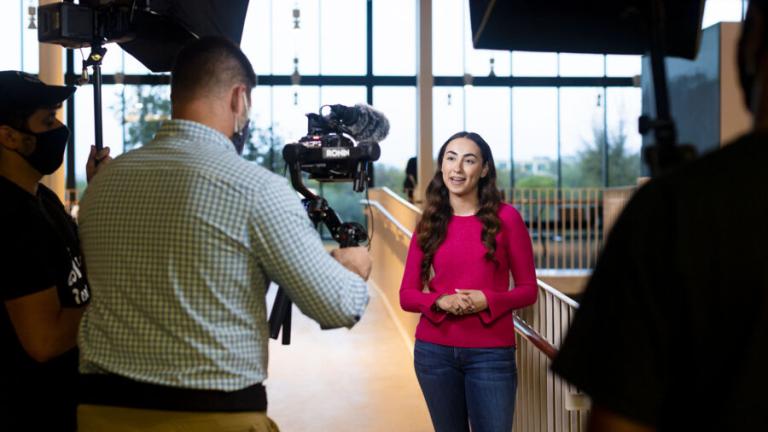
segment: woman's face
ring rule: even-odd
[[[488,169],[483,162],[479,146],[474,141],[463,137],[454,139],[447,144],[443,158],[441,169],[444,182],[450,194],[457,196],[466,196],[470,194],[477,193],[478,184],[481,178],[487,175]]]

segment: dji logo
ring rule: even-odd
[[[323,158],[334,159],[346,158],[350,156],[350,150],[346,148],[337,147],[333,148],[323,148]]]

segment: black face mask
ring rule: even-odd
[[[64,153],[69,137],[69,130],[65,124],[59,127],[42,133],[36,133],[29,131],[23,131],[26,133],[36,137],[36,145],[34,150],[31,154],[27,155],[20,154],[30,165],[40,173],[44,175],[50,175],[59,168],[63,161]]]
[[[245,143],[249,140],[250,136],[250,119],[246,120],[242,129],[234,133],[233,137],[231,139],[236,150],[239,155],[242,155],[244,149]]]

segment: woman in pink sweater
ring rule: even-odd
[[[439,168],[427,188],[427,205],[410,244],[400,294],[401,307],[407,311],[422,313],[417,329],[414,357],[416,373],[428,406],[436,432],[468,432],[470,424],[473,432],[511,431],[517,381],[515,358],[515,338],[512,311],[533,304],[538,296],[531,241],[522,218],[512,206],[502,203],[500,193],[496,186],[496,172],[490,146],[477,133],[459,132],[448,139],[439,152],[438,162]]]

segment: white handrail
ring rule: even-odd
[[[394,199],[398,201],[402,204],[421,215],[423,211],[415,205],[409,202],[393,191],[386,186],[379,188],[384,192]]]
[[[538,279],[537,280],[539,287],[551,294],[559,300],[563,302],[576,309],[578,309],[579,305],[576,301],[572,299],[553,287],[542,281]]]
[[[405,235],[410,239],[413,233],[404,226],[395,218],[386,209],[382,204],[377,201],[373,200],[364,199],[360,201],[361,204],[375,207],[378,210],[397,228]]]

